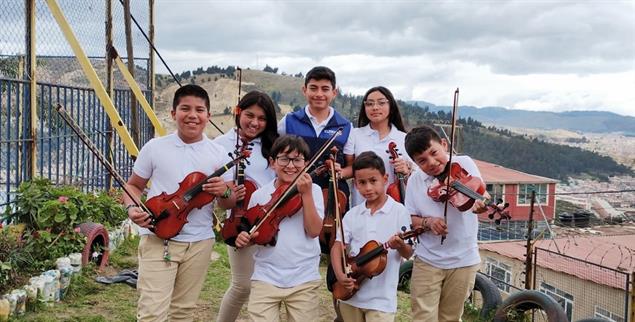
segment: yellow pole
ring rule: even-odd
[[[73,50],[82,68],[97,96],[105,110],[110,120],[113,127],[116,131],[129,154],[135,159],[139,152],[137,147],[125,126],[111,99],[80,45],[56,1],[57,0],[46,0],[51,12],[63,33],[67,41]]]
[[[121,59],[118,54],[118,53],[114,47],[110,47],[110,55],[114,60],[116,64],[135,96],[137,100],[140,104],[155,128],[157,136],[164,136],[166,131],[161,124],[153,110],[144,96],[140,88],[136,82],[133,75],[129,72],[126,66]]]

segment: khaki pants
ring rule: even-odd
[[[247,247],[242,249],[238,249],[227,245],[227,249],[231,271],[231,282],[230,286],[225,293],[220,305],[220,309],[216,321],[219,322],[232,322],[236,320],[244,303],[248,302],[251,288],[251,278],[254,268],[254,264],[253,255],[255,251],[256,247]]]
[[[153,235],[143,235],[140,240],[138,252],[139,266],[139,277],[137,285],[139,294],[137,310],[137,321],[144,321],[176,321],[192,321],[195,307],[203,284],[210,260],[214,239],[209,239],[191,243],[170,241],[168,250],[171,258],[169,262],[164,261],[163,254],[164,247],[163,240]]]
[[[298,285],[290,288],[280,288],[265,282],[259,281],[252,281],[252,287],[248,305],[248,309],[250,320],[256,322],[275,322],[280,321],[280,309],[283,302],[286,307],[287,321],[292,322],[310,322],[319,320],[319,288],[321,284],[321,280],[317,280]]]
[[[343,302],[339,302],[339,307],[342,317],[345,322],[395,322],[395,313],[389,313],[376,310],[368,309],[364,309],[353,306]]]
[[[468,297],[474,285],[475,276],[481,264],[454,269],[440,269],[432,266],[416,258],[414,264],[411,280],[411,301],[413,313],[413,321],[426,322],[440,322],[461,321],[465,301]]]

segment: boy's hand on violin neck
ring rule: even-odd
[[[312,181],[311,177],[308,173],[304,173],[299,176],[297,183],[297,189],[299,193],[303,195],[308,194],[312,194]]]
[[[234,195],[237,201],[240,201],[244,199],[246,195],[246,189],[244,185],[238,185],[240,186],[236,186],[232,187],[232,192]]]
[[[486,212],[488,210],[488,206],[481,200],[476,200],[472,208],[472,212],[476,214],[478,214]]]
[[[395,171],[402,174],[407,175],[410,173],[410,168],[409,163],[408,161],[403,159],[404,158],[399,158],[390,160],[390,161]]]
[[[128,211],[128,217],[136,224],[141,227],[146,228],[152,228],[151,221],[151,216],[137,207],[131,207]]]
[[[227,186],[224,181],[221,177],[211,177],[213,178],[208,179],[207,183],[202,186],[203,191],[204,191],[218,197],[219,196],[223,195],[227,189]]]
[[[236,237],[235,244],[237,248],[243,248],[250,245],[251,244],[251,240],[252,238],[256,238],[259,234],[259,232],[255,232],[251,237],[248,232],[243,231]]]
[[[406,246],[406,245],[403,239],[400,238],[398,234],[391,236],[387,243],[389,248],[397,250],[401,249]]]
[[[427,220],[427,225],[430,229],[435,235],[447,235],[448,231],[447,229],[447,225],[442,217],[429,217]]]

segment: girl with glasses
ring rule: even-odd
[[[406,133],[397,103],[392,94],[388,89],[382,86],[377,86],[368,90],[364,96],[360,109],[357,127],[352,130],[350,138],[343,150],[346,159],[347,167],[342,170],[342,175],[346,177],[352,177],[352,165],[356,156],[366,151],[373,151],[384,160],[389,178],[388,183],[395,182],[395,173],[400,173],[408,177],[412,171],[411,161],[405,152],[404,143]],[[351,208],[365,201],[353,184],[351,196]],[[394,141],[398,153],[403,153],[398,158],[392,159],[388,150],[388,145]]]

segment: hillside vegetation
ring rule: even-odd
[[[457,150],[472,157],[529,173],[556,179],[565,180],[569,177],[587,175],[606,181],[610,175],[634,174],[630,168],[616,163],[613,159],[580,148],[550,143],[515,134],[508,130],[491,126],[487,127],[480,122],[469,117],[459,119],[459,127],[457,138]],[[225,131],[233,126],[233,122],[228,114],[231,107],[236,104],[238,92],[238,82],[232,66],[225,69],[214,66],[214,74],[209,74],[200,68],[197,72],[178,75],[183,83],[196,83],[207,89],[212,100],[212,113],[217,116],[212,119]],[[279,106],[279,117],[290,111],[303,107],[305,102],[301,92],[303,81],[301,77],[254,70],[243,70],[241,91],[243,94],[250,90],[257,89],[268,93]],[[451,114],[442,110],[432,111],[426,107],[422,108],[407,102],[398,101],[407,129],[424,124],[447,127],[450,122]],[[346,116],[356,125],[362,97],[339,93],[333,104],[342,114]],[[156,95],[161,98],[156,101],[160,110],[168,111],[166,104],[178,86],[166,76],[160,76],[161,82]],[[211,137],[219,134],[210,125],[207,132]]]

